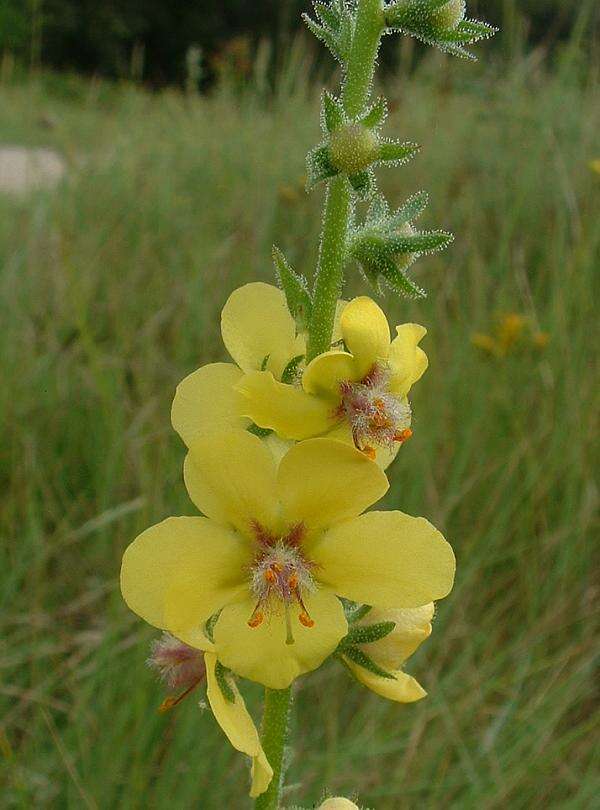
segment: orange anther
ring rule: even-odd
[[[251,628],[255,628],[259,626],[263,622],[264,616],[263,612],[256,610],[250,618],[247,623]]]
[[[402,443],[411,438],[413,434],[413,432],[410,428],[406,428],[394,436],[394,440]]]
[[[369,446],[367,446],[362,449],[363,453],[369,458],[374,461],[376,458],[376,450]]]
[[[299,621],[304,627],[311,628],[313,627],[315,623],[306,612],[303,611],[299,613]]]
[[[289,578],[288,581],[288,585],[290,589],[295,590],[298,584],[298,578],[296,574],[292,574]]]
[[[276,574],[272,568],[268,568],[264,573],[264,578],[267,582],[271,584],[275,583],[277,578]]]
[[[383,400],[378,398],[374,400],[374,404],[377,410],[381,411],[385,409],[385,404]]]

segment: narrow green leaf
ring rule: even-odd
[[[323,95],[322,108],[322,117],[326,130],[330,133],[341,127],[345,121],[344,109],[341,101],[336,98],[326,90]]]
[[[279,283],[284,292],[288,308],[293,318],[303,326],[307,323],[310,317],[312,304],[307,284],[304,278],[293,271],[282,252],[276,245],[272,247],[272,257]]]
[[[355,663],[361,666],[374,674],[387,679],[395,679],[395,676],[379,666],[366,654],[358,648],[352,646],[344,649],[342,654]]]
[[[384,96],[380,96],[363,117],[359,121],[366,127],[370,129],[374,129],[382,124],[387,116],[387,102]]]
[[[393,162],[397,164],[405,163],[417,154],[420,149],[420,145],[410,142],[403,143],[391,141],[389,142],[382,142],[379,146],[377,159],[383,162]]]
[[[341,62],[343,61],[343,57],[340,51],[337,39],[332,32],[319,25],[310,18],[307,14],[303,14],[302,17],[305,23],[311,32],[328,47],[331,52],[336,59]]]
[[[482,21],[474,20],[462,20],[455,30],[470,35],[473,42],[480,39],[488,38],[494,35],[498,32],[498,28]]]
[[[215,667],[215,677],[218,685],[226,701],[231,703],[235,703],[235,693],[228,682],[228,678],[230,671],[226,668],[217,660]]]
[[[427,293],[404,274],[396,265],[388,267],[382,274],[389,287],[395,292],[402,296],[414,299],[423,299],[427,297]]]

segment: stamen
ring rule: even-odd
[[[291,590],[295,590],[297,588],[298,584],[298,578],[296,574],[292,574],[288,579],[288,585]]]
[[[264,618],[264,614],[259,610],[258,604],[257,607],[254,611],[251,617],[248,619],[247,624],[253,629],[259,626],[263,622]]]
[[[294,644],[294,639],[292,631],[290,613],[288,602],[284,602],[284,607],[286,626],[286,645],[290,645]]]
[[[299,620],[302,625],[307,628],[312,628],[315,623],[306,612],[302,611],[299,615]]]
[[[398,442],[403,443],[412,437],[413,431],[409,428],[407,428],[394,435],[394,441]]]
[[[376,450],[372,447],[367,446],[362,449],[363,453],[369,458],[374,461],[376,458]]]
[[[269,568],[265,571],[264,576],[265,580],[270,584],[274,584],[276,582],[277,578],[276,574],[272,568]]]
[[[165,713],[183,701],[196,687],[201,682],[199,680],[193,684],[178,696],[169,696],[161,703],[158,709],[158,713]]]

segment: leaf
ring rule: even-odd
[[[391,679],[395,679],[395,676],[379,666],[366,654],[357,647],[350,646],[350,647],[344,649],[343,654],[350,660],[382,678]]]
[[[215,677],[218,685],[226,701],[231,703],[235,703],[235,694],[228,682],[228,678],[230,671],[226,668],[217,660],[215,667]]]
[[[341,101],[336,98],[326,90],[323,95],[322,104],[322,119],[326,130],[329,134],[341,127],[345,122],[345,118],[344,109]]]
[[[392,621],[387,621],[365,626],[357,626],[350,628],[348,635],[341,641],[341,650],[350,645],[370,643],[377,641],[385,637],[394,630],[396,624]]]
[[[276,245],[272,247],[272,258],[279,283],[285,295],[288,308],[293,318],[303,326],[308,322],[311,313],[312,303],[306,280],[294,272],[282,252]]]
[[[370,129],[373,129],[380,126],[385,120],[387,116],[387,102],[384,96],[380,96],[367,112],[360,120],[361,124]]]
[[[385,281],[392,290],[401,295],[413,299],[423,299],[427,297],[427,293],[404,274],[396,265],[389,267],[383,274]]]
[[[392,141],[387,142],[382,142],[379,146],[377,160],[385,162],[393,162],[397,164],[405,163],[417,154],[421,146],[411,142],[405,142],[403,143]]]
[[[314,185],[338,174],[338,170],[332,163],[329,154],[329,149],[327,145],[322,145],[310,151],[307,156],[307,190],[310,190]]]

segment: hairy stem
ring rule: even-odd
[[[261,740],[264,751],[273,771],[273,777],[268,789],[256,799],[255,810],[278,810],[283,786],[283,763],[284,751],[288,733],[288,728],[291,700],[291,687],[281,690],[274,690],[265,688],[265,696],[263,720],[261,732]]]
[[[322,235],[315,283],[307,353],[307,361],[330,349],[337,301],[342,291],[346,241],[350,211],[350,190],[348,181],[345,176],[340,174],[329,181],[324,214]],[[384,27],[384,18],[381,0],[359,0],[356,15],[356,25],[346,71],[346,75],[342,93],[345,110],[350,117],[356,117],[362,112],[369,97],[381,35]]]

